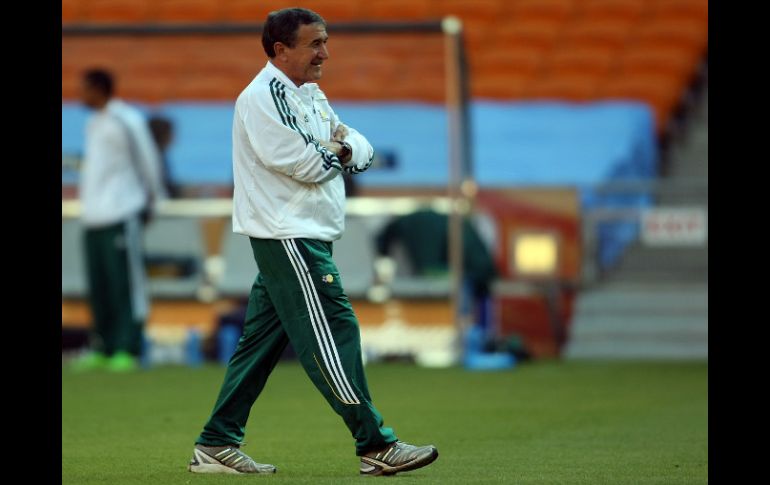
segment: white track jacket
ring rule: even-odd
[[[79,196],[81,203],[81,222],[88,227],[98,227],[116,223],[136,214],[146,205],[148,195],[152,195],[156,205],[167,197],[162,182],[160,154],[153,139],[146,120],[139,110],[118,99],[112,98],[103,109],[95,112],[87,122],[86,130],[84,159],[79,180]]]
[[[232,223],[234,232],[262,239],[307,238],[328,241],[338,240],[344,231],[345,193],[341,170],[359,174],[371,165],[374,152],[368,141],[353,128],[348,127],[349,134],[345,139],[352,147],[352,159],[343,167],[338,157],[319,145],[318,141],[331,141],[333,132],[341,122],[330,106],[325,95],[314,82],[298,87],[270,61],[236,99],[233,126],[233,158],[234,186]]]

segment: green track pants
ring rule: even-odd
[[[137,217],[132,217],[125,221],[103,227],[85,229],[84,236],[88,286],[88,298],[94,324],[91,338],[93,347],[109,356],[118,351],[128,352],[137,356],[141,353],[143,331],[148,309],[144,269],[142,259],[142,240],[140,223]]]
[[[383,419],[372,403],[362,363],[359,326],[351,305],[342,288],[339,273],[333,260],[331,243],[307,239],[271,240],[250,238],[253,253],[260,270],[251,289],[242,336],[228,364],[224,381],[212,414],[196,443],[211,446],[241,443],[249,413],[289,340],[309,377],[333,408],[342,418],[356,441],[356,455],[362,455],[373,450],[379,450],[397,439],[392,429],[383,426]]]

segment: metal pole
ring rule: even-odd
[[[462,186],[466,170],[464,137],[468,133],[464,130],[462,52],[462,23],[455,17],[446,17],[442,22],[445,38],[446,99],[448,123],[449,155],[449,175],[448,194],[451,204],[448,235],[449,263],[451,278],[451,305],[457,337],[455,344],[456,355],[463,357],[463,347],[462,342],[465,331],[465,319],[463,313],[463,255],[462,222],[464,212],[467,211],[467,204],[463,195]]]

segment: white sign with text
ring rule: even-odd
[[[707,243],[707,210],[702,207],[660,207],[645,211],[642,216],[641,223],[641,237],[644,244],[652,246],[701,246]]]

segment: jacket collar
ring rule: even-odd
[[[123,101],[114,97],[109,99],[105,105],[102,108],[94,110],[94,114],[101,115],[110,113],[114,113],[115,111],[119,111],[123,105]]]
[[[286,74],[277,67],[268,59],[265,68],[269,73],[277,78],[286,86],[298,94],[315,92],[318,88],[317,83],[304,83],[301,87],[296,86],[294,82],[288,78]]]
[[[268,59],[265,68],[269,73],[277,78],[285,85],[295,91],[299,90],[299,87],[291,80],[288,77],[284,72],[277,67]]]
[[[123,106],[123,102],[121,99],[113,97],[107,103],[104,107],[105,111],[115,111],[113,110],[118,109]]]

